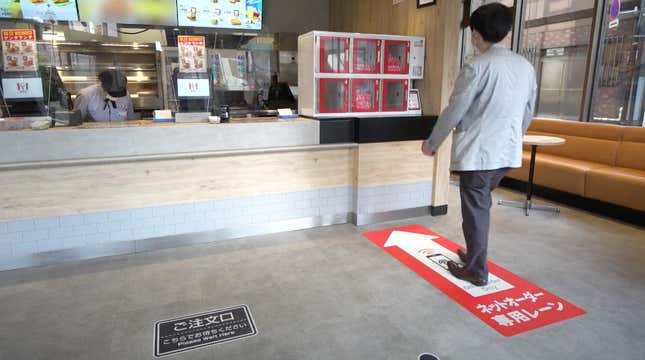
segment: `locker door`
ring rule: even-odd
[[[398,112],[407,111],[408,103],[408,94],[409,80],[389,80],[383,80],[383,100],[382,104],[384,112]]]
[[[345,79],[319,79],[318,87],[319,107],[319,113],[344,113],[348,112],[348,94],[349,80]]]
[[[319,37],[319,52],[320,58],[318,71],[322,73],[349,73],[349,38],[339,37]]]
[[[407,75],[409,72],[410,41],[389,40],[385,40],[385,74],[402,74]]]
[[[352,82],[352,112],[379,112],[379,97],[380,81],[376,79],[354,79]]]
[[[352,69],[354,73],[367,74],[377,74],[381,72],[381,40],[373,39],[361,39],[355,38],[353,41],[353,67]]]

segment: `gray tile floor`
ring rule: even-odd
[[[424,351],[436,352],[443,359],[645,359],[645,265],[645,230],[564,207],[562,215],[535,212],[529,219],[518,209],[494,206],[490,259],[532,282],[589,311],[587,315],[510,338],[503,337],[363,237],[363,231],[420,223],[462,244],[457,187],[452,186],[450,215],[436,218],[427,217],[357,228],[347,225],[234,240],[189,247],[0,273],[0,359],[151,359],[153,355],[153,324],[160,319],[248,303],[259,330],[259,336],[167,357],[173,359],[414,359]],[[497,199],[520,199],[518,194],[498,189]]]

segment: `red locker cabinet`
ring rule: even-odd
[[[353,64],[352,69],[353,73],[364,74],[377,74],[381,72],[381,47],[382,41],[378,39],[353,38]]]
[[[320,58],[319,63],[319,72],[324,73],[349,73],[349,55],[350,39],[346,37],[341,37],[321,36],[319,39]]]
[[[383,82],[382,111],[387,112],[406,112],[408,109],[408,95],[409,81],[404,79],[385,79]]]
[[[396,40],[385,40],[385,65],[384,74],[400,74],[407,75],[409,71],[410,45],[410,41]]]
[[[356,113],[361,112],[379,112],[379,100],[380,80],[376,79],[352,79],[352,107],[351,111]]]
[[[348,97],[349,79],[337,79],[319,79],[318,86],[318,98],[319,100],[318,113],[347,113],[349,109],[348,104]]]

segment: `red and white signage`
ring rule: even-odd
[[[207,54],[205,44],[205,36],[178,36],[179,62],[180,73],[202,73],[207,72]]]
[[[621,9],[621,1],[619,0],[612,0],[610,7],[609,17],[610,21],[609,24],[609,28],[611,29],[619,26],[620,22],[620,18],[619,20]]]
[[[18,77],[14,78],[4,77],[2,80],[2,87],[4,98],[8,100],[25,99],[40,99],[44,97],[42,79],[39,77],[28,77],[30,78]]]
[[[209,79],[177,79],[177,96],[180,98],[206,98],[210,97],[210,87]]]
[[[478,287],[456,278],[449,273],[446,264],[448,260],[459,262],[456,252],[459,246],[453,242],[419,225],[413,225],[404,227],[365,233],[366,237],[454,300],[504,336],[512,336],[585,314],[584,310],[529,282],[489,261],[489,282],[487,286]]]
[[[24,71],[36,71],[38,66],[36,39],[36,34],[34,29],[14,29],[12,30],[2,30],[2,40],[4,69],[9,72]]]

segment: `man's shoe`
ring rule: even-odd
[[[448,261],[447,265],[449,270],[452,275],[459,279],[470,282],[474,285],[479,287],[487,285],[488,281],[487,279],[482,279],[477,277],[469,272],[469,271],[462,267],[457,263],[453,261]]]
[[[457,252],[458,255],[461,261],[465,264],[469,263],[468,262],[467,254],[462,249],[458,249]]]

